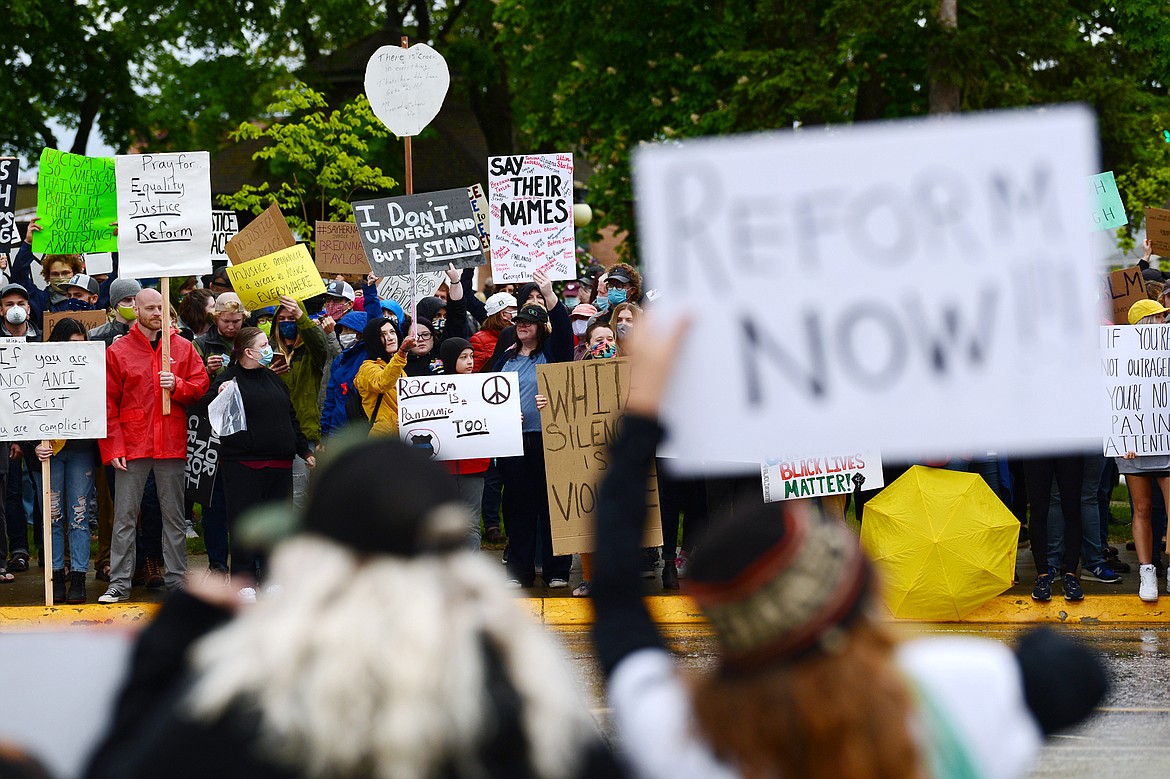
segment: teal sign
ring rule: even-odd
[[[1092,230],[1096,231],[1116,228],[1126,225],[1128,221],[1115,180],[1113,172],[1109,171],[1089,177],[1093,201],[1092,219],[1093,223]]]

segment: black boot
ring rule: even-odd
[[[70,580],[66,602],[69,604],[82,604],[86,602],[86,573],[83,571],[74,571],[70,573]]]
[[[662,584],[664,590],[679,590],[679,582],[677,572],[677,568],[674,560],[665,560],[662,575]]]
[[[57,604],[66,602],[66,594],[67,576],[64,570],[54,570],[53,575],[53,602]]]

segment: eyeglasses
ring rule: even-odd
[[[417,333],[416,340],[421,342],[433,340],[433,335],[429,333],[423,332]]]

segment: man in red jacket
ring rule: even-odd
[[[163,553],[168,591],[180,587],[186,570],[184,495],[184,473],[187,439],[187,419],[183,406],[201,399],[209,387],[208,374],[192,345],[173,331],[165,334],[170,340],[170,365],[163,366],[160,347],[163,323],[163,303],[161,293],[147,288],[136,295],[137,320],[129,332],[106,350],[108,435],[99,442],[103,461],[117,469],[109,588],[98,600],[104,604],[129,600],[131,577],[135,562],[133,545],[138,513],[147,479],[153,471],[163,518]],[[170,415],[162,415],[162,390],[170,391],[172,403]]]

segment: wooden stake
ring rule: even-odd
[[[170,329],[170,298],[169,279],[163,276],[160,280],[160,289],[163,299],[163,317],[160,348],[161,356],[160,364],[163,370],[170,371],[171,362]],[[161,394],[162,412],[163,416],[169,416],[171,412],[171,396],[169,390],[163,389]]]
[[[412,332],[417,336],[417,276],[416,253],[412,248],[410,259],[410,284],[411,306]],[[405,164],[405,194],[410,195],[414,194],[413,185],[412,136],[404,136]],[[403,49],[409,49],[408,37],[403,35],[400,42]]]
[[[50,458],[41,462],[42,478],[42,522],[44,542],[42,552],[45,563],[44,572],[44,583],[45,607],[53,607],[53,549],[52,526],[50,498],[51,489],[50,476]],[[43,440],[41,445],[51,445],[49,440]]]

